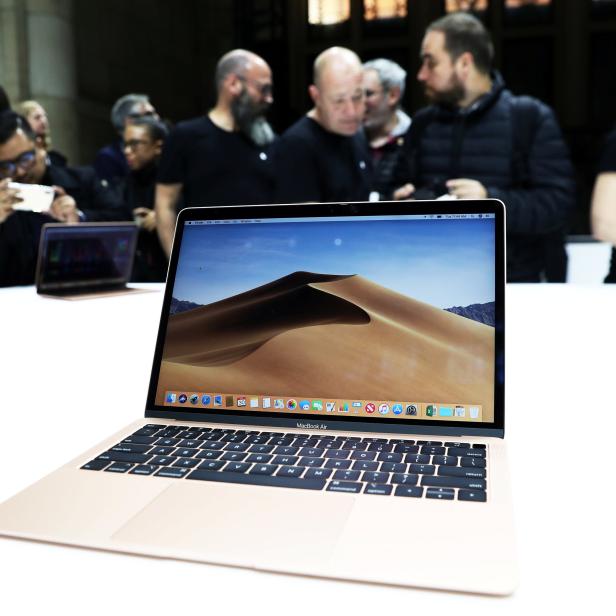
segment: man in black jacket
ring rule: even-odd
[[[48,222],[70,222],[112,220],[121,220],[127,218],[117,197],[95,177],[93,170],[85,168],[57,167],[49,163],[45,150],[35,140],[35,135],[27,121],[12,110],[0,114],[0,286],[33,283],[39,237],[42,225]],[[48,211],[43,213],[31,211],[14,211],[15,206],[22,201],[19,188],[9,186],[11,182],[26,184],[41,184],[54,187],[55,197]]]
[[[424,85],[426,96],[433,104],[415,115],[408,139],[410,167],[407,171],[408,184],[396,192],[396,198],[434,198],[445,194],[462,199],[497,198],[505,202],[507,214],[507,273],[509,282],[529,282],[543,280],[564,280],[566,267],[563,237],[574,202],[573,172],[566,147],[552,110],[536,99],[512,96],[498,73],[492,70],[493,48],[489,34],[479,20],[467,13],[455,13],[433,22],[428,28],[422,44],[420,69],[417,78]]]

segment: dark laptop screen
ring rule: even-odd
[[[132,224],[101,224],[96,223],[75,225],[47,225],[43,231],[37,285],[40,291],[59,291],[77,288],[119,285],[126,283],[130,278],[134,255],[137,228]]]
[[[496,223],[494,213],[377,216],[184,221],[155,396],[155,406],[186,412],[315,417],[393,423],[403,422],[483,424],[495,422],[495,379]]]

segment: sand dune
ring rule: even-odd
[[[183,389],[190,391],[240,391],[255,394],[362,399],[433,401],[454,401],[484,405],[484,418],[490,418],[492,399],[494,332],[492,328],[389,290],[359,276],[334,276],[297,272],[262,287],[170,318],[159,382],[159,391]]]

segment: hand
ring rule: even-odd
[[[17,189],[12,189],[8,186],[11,181],[10,177],[0,181],[0,224],[4,222],[13,212],[13,206],[23,200],[17,196],[19,192]]]
[[[450,195],[454,196],[460,199],[483,199],[487,197],[487,190],[481,183],[475,180],[463,178],[453,179],[447,181],[446,184]]]
[[[50,209],[47,213],[60,222],[75,223],[79,222],[79,215],[75,200],[71,196],[66,194],[65,190],[61,187],[57,186],[53,186],[54,190],[57,195],[51,205]]]
[[[148,232],[152,232],[156,230],[156,216],[155,211],[145,207],[138,207],[133,210],[133,215],[137,224],[142,227]]]
[[[395,190],[393,194],[393,200],[401,200],[408,199],[412,196],[415,191],[415,188],[413,184],[408,183]]]

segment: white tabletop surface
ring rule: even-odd
[[[0,614],[7,614],[259,614],[479,614],[614,613],[613,590],[616,547],[616,483],[614,476],[616,437],[616,386],[614,355],[616,347],[616,288],[610,286],[518,285],[507,288],[506,434],[512,478],[521,584],[513,596],[503,599],[269,574],[237,569],[106,553],[0,538]],[[0,290],[0,414],[2,422],[0,456],[0,502],[143,415],[162,297],[161,286],[152,285],[150,292],[94,300],[68,301],[38,297],[32,287]]]

